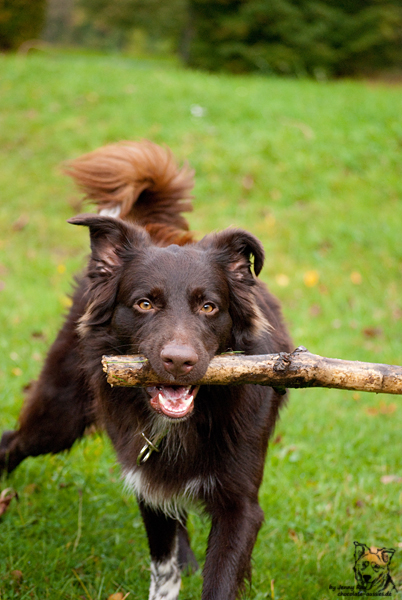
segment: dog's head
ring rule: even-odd
[[[389,575],[389,565],[395,550],[383,548],[379,549],[374,547],[369,548],[365,545],[354,541],[355,547],[355,561],[354,570],[358,588],[367,591],[381,591],[386,586]]]
[[[161,385],[147,389],[153,409],[171,418],[183,418],[190,414],[198,388],[194,385],[205,373],[212,357],[229,349],[245,350],[251,339],[259,336],[270,327],[258,306],[253,289],[256,283],[251,261],[254,256],[254,271],[257,276],[263,265],[264,253],[260,242],[252,235],[242,230],[232,229],[204,237],[201,242],[181,247],[174,245],[163,247],[155,245],[143,229],[113,218],[94,215],[84,215],[70,219],[71,223],[89,226],[92,252],[87,272],[88,286],[87,308],[79,323],[80,334],[85,337],[95,331],[106,330],[114,353],[146,355],[154,371],[161,377]]]

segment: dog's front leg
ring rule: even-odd
[[[251,556],[257,535],[264,518],[263,511],[259,506],[257,500],[253,501],[247,499],[228,506],[214,506],[210,508],[212,519],[212,525],[209,537],[207,555],[203,574],[204,582],[202,600],[234,600],[242,590],[245,580],[251,578]]]
[[[140,501],[139,505],[146,530],[148,539],[151,557],[151,581],[149,595],[149,600],[177,600],[181,584],[181,578],[178,557],[178,522],[174,519],[165,515],[160,511],[156,511],[148,505]]]

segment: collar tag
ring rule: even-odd
[[[167,433],[166,431],[156,436],[156,438],[152,441],[147,438],[143,431],[141,434],[146,443],[145,444],[140,451],[137,458],[137,465],[140,466],[146,462],[154,451],[156,452],[160,452],[160,447],[159,449],[160,444]]]

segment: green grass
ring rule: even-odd
[[[172,66],[116,57],[79,56],[60,54],[0,57],[0,331],[0,430],[14,427],[22,401],[22,387],[38,374],[44,356],[61,323],[73,274],[82,267],[88,248],[87,232],[65,223],[77,210],[78,195],[58,167],[62,162],[110,141],[145,138],[169,145],[180,160],[188,160],[196,170],[195,209],[189,220],[199,235],[234,224],[252,231],[263,241],[267,256],[262,278],[281,300],[295,343],[324,356],[398,364],[402,355],[402,179],[401,175],[402,103],[401,88],[363,82],[321,82],[222,76],[185,71]],[[281,419],[267,462],[261,500],[267,519],[255,546],[252,598],[331,600],[338,595],[328,586],[353,585],[353,541],[397,549],[390,568],[395,581],[402,582],[402,483],[381,483],[384,475],[402,476],[401,440],[402,408],[401,398],[327,390],[294,391]],[[89,436],[68,454],[26,460],[2,486],[17,489],[19,497],[0,520],[0,599],[105,599],[118,589],[134,598],[147,598],[149,574],[145,535],[134,500],[123,490],[113,451],[105,437]],[[194,514],[191,525],[196,555],[203,561],[208,522]],[[184,579],[182,599],[200,598],[200,573]],[[190,112],[195,105],[205,108],[200,118]]]

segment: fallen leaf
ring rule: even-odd
[[[31,119],[35,119],[38,115],[39,114],[37,110],[35,109],[29,109],[29,110],[25,112],[25,114],[26,118]]]
[[[398,308],[400,307],[394,307],[392,311],[392,316],[394,320],[398,320],[402,319],[402,309]]]
[[[380,404],[379,410],[381,414],[393,414],[397,409],[397,404],[395,403],[386,404],[383,400]]]
[[[5,513],[13,499],[16,498],[18,499],[18,494],[11,488],[6,488],[1,492],[0,497],[0,516],[1,516]]]
[[[319,275],[318,271],[314,270],[311,270],[304,273],[304,284],[308,287],[312,287],[316,286],[319,280]]]
[[[289,529],[288,532],[289,537],[295,542],[297,543],[299,540],[298,536],[295,530],[291,529]]]
[[[384,401],[381,401],[379,405],[380,406],[375,407],[375,406],[365,408],[365,412],[370,415],[373,416],[380,414],[386,415],[393,414],[397,409],[397,404],[395,403],[386,404]]]
[[[397,475],[385,475],[380,478],[381,483],[382,483],[386,485],[390,483],[402,483],[402,477],[401,477]]]
[[[320,243],[319,247],[319,251],[321,255],[325,256],[328,252],[330,250],[333,248],[333,244],[328,240],[324,240]]]
[[[281,287],[286,287],[289,285],[290,281],[289,277],[285,274],[277,274],[275,278],[276,279],[276,283]]]
[[[248,174],[244,176],[242,180],[242,186],[244,190],[251,190],[254,185],[254,179],[252,175],[250,174]]]
[[[36,330],[31,333],[31,337],[38,340],[45,341],[46,340],[46,336],[42,331]]]
[[[108,598],[108,600],[124,600],[129,596],[130,592],[124,595],[122,592],[117,592],[113,594],[111,594]]]
[[[18,583],[20,583],[22,581],[23,577],[23,573],[19,570],[14,570],[12,571],[11,572],[11,577]]]
[[[350,278],[351,282],[355,285],[360,285],[362,282],[362,276],[359,272],[355,271],[351,273]]]
[[[321,306],[317,304],[312,304],[314,305],[310,306],[309,312],[310,316],[315,317],[316,317],[322,314],[322,310]]]
[[[372,338],[378,337],[382,335],[382,329],[377,327],[366,327],[368,328],[364,328],[362,332],[365,336],[365,337]]]
[[[29,218],[28,216],[23,214],[12,224],[12,229],[15,231],[20,231],[24,229],[27,225],[29,222]]]

